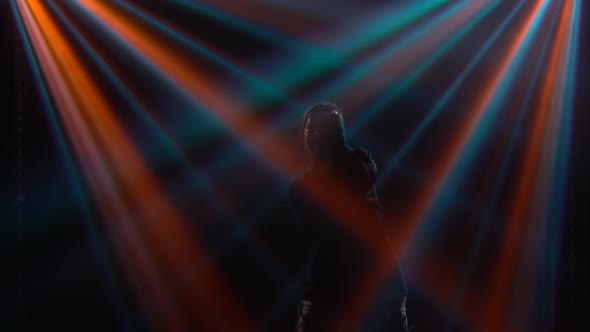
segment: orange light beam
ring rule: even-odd
[[[178,57],[167,48],[163,48],[154,41],[153,36],[120,13],[114,11],[105,4],[91,1],[80,1],[84,8],[99,18],[120,34],[130,45],[137,49],[153,63],[182,87],[184,91],[192,96],[196,102],[204,105],[229,127],[239,134],[243,138],[247,138],[258,131],[261,125],[244,115],[239,113],[240,108],[234,104],[224,95],[214,88],[210,80],[204,80],[198,68]],[[388,262],[387,268],[392,261],[391,253],[385,251],[381,241],[374,241],[382,231],[379,226],[369,222],[363,223],[366,219],[363,208],[357,204],[335,179],[328,179],[322,184],[316,184],[303,188],[326,207],[330,212],[334,213],[345,226],[355,231],[376,254],[381,266]],[[277,139],[264,141],[256,147],[284,172],[294,177],[298,169],[293,168],[293,156],[291,152],[295,148],[289,148],[289,145]],[[340,193],[338,199],[334,198],[333,192]]]
[[[77,3],[84,9],[104,22],[112,29],[122,36],[129,44],[139,51],[163,73],[179,85],[184,92],[191,96],[197,105],[201,105],[223,122],[225,126],[231,128],[245,140],[256,133],[262,126],[240,111],[242,107],[228,99],[226,95],[217,90],[214,83],[206,75],[203,67],[178,56],[175,52],[157,43],[153,38],[153,34],[137,25],[132,24],[131,18],[115,11],[104,3],[86,0],[82,0]],[[280,169],[287,170],[294,175],[298,171],[293,167],[297,162],[284,146],[268,139],[260,144],[262,149],[270,151],[265,156],[273,156]]]
[[[23,0],[19,0],[17,5],[29,34],[50,88],[70,138],[89,181],[95,192],[97,199],[105,214],[111,213],[116,216],[117,220],[126,220],[130,218],[129,213],[118,198],[113,199],[116,195],[116,189],[95,141],[91,136],[91,132],[78,112],[71,112],[78,107],[67,81],[63,79],[63,68],[54,60],[65,53],[61,50],[55,50],[60,47],[59,40],[55,43],[49,43],[44,35],[52,31],[53,26],[44,26],[42,30],[27,4]],[[123,266],[129,272],[140,273],[143,277],[141,283],[142,287],[149,289],[150,294],[160,306],[159,310],[165,312],[171,312],[167,295],[161,292],[161,282],[154,273],[154,267],[152,262],[145,254],[146,248],[137,235],[136,231],[131,223],[122,223],[121,227],[109,223],[107,228],[119,249],[127,254],[123,256]]]
[[[414,205],[408,215],[400,225],[399,231],[392,236],[393,251],[398,255],[403,252],[421,222],[428,213],[433,203],[439,194],[446,179],[455,166],[465,147],[482,117],[491,104],[504,78],[510,69],[517,55],[521,51],[523,42],[526,38],[540,14],[544,4],[544,0],[538,0],[525,21],[520,27],[508,51],[504,57],[498,69],[490,80],[487,86],[474,101],[473,111],[467,114],[463,124],[452,139],[449,147],[432,177],[433,181],[427,186],[420,198]],[[372,300],[383,280],[390,270],[384,270],[382,275],[374,275],[369,283],[373,288],[367,288],[367,293],[357,302],[357,306],[366,306]],[[343,322],[341,326],[347,326]]]
[[[60,55],[57,59],[64,68],[67,64],[66,78],[72,81],[73,92],[77,98],[78,107],[68,111],[82,113],[89,121],[103,145],[113,167],[123,185],[130,194],[130,205],[136,209],[136,221],[142,220],[142,226],[148,239],[147,243],[152,245],[163,270],[175,282],[177,287],[182,285],[183,280],[177,280],[190,271],[195,262],[201,262],[200,271],[203,285],[190,285],[193,287],[182,289],[192,295],[188,300],[193,307],[204,310],[202,302],[206,297],[209,315],[201,317],[217,324],[224,324],[235,327],[239,326],[241,330],[249,330],[249,320],[235,301],[220,277],[214,270],[211,264],[206,264],[207,259],[193,242],[181,218],[163,194],[152,175],[130,143],[114,116],[111,109],[90,77],[58,31],[44,7],[39,2],[28,2],[29,7],[41,23],[42,29],[47,31],[51,44],[56,44]],[[224,311],[232,316],[231,321],[219,316]]]
[[[159,45],[147,31],[139,26],[134,25],[132,20],[117,12],[103,3],[84,0],[79,3],[88,11],[106,23],[130,44],[141,52],[164,73],[178,83],[186,93],[191,95],[196,103],[206,105],[208,110],[224,122],[224,124],[238,134],[247,141],[263,126],[244,114],[240,114],[240,108],[214,87],[211,81],[203,78],[200,68],[182,58],[177,58],[173,51]],[[257,143],[256,148],[282,172],[294,177],[300,171],[295,165],[302,164],[291,151],[297,151],[294,147],[279,138]],[[371,236],[372,231],[352,220],[353,215],[361,215],[362,207],[346,207],[350,210],[357,210],[350,213],[341,210],[343,205],[330,199],[326,201],[334,212],[342,216],[344,221],[348,221],[348,226],[355,228],[361,236]],[[331,188],[338,187],[337,180],[329,180]],[[325,190],[322,188],[309,189],[318,192]],[[319,193],[318,196],[328,196]],[[341,189],[334,192],[343,192]]]
[[[505,322],[505,308],[510,292],[518,255],[515,255],[526,224],[532,190],[535,184],[535,177],[541,153],[543,135],[547,125],[547,118],[552,106],[553,92],[558,84],[557,77],[559,70],[559,64],[563,50],[566,30],[571,17],[572,1],[567,1],[562,13],[557,34],[557,40],[552,52],[548,68],[548,74],[544,82],[540,104],[540,109],[533,122],[531,135],[520,172],[521,175],[519,179],[511,208],[503,246],[498,257],[495,277],[491,279],[495,281],[488,293],[490,301],[483,319],[481,331],[497,331],[502,329]]]

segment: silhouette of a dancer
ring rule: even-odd
[[[304,286],[304,296],[300,304],[296,332],[324,331],[408,331],[405,309],[405,288],[399,268],[392,268],[393,273],[358,321],[349,326],[336,328],[337,323],[348,313],[347,308],[354,306],[358,295],[365,289],[366,277],[375,269],[376,256],[353,230],[353,228],[378,230],[370,234],[370,241],[387,242],[387,236],[381,216],[380,206],[375,186],[377,166],[366,149],[352,147],[346,144],[342,112],[334,103],[321,103],[312,107],[305,113],[303,125],[304,144],[309,163],[308,169],[294,181],[290,188],[290,202],[297,220],[301,240],[299,246],[301,251],[309,260]],[[349,212],[351,206],[357,206],[356,212]],[[386,242],[381,248],[389,246]]]

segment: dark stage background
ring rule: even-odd
[[[2,265],[0,331],[145,331],[151,327],[149,318],[142,314],[142,306],[130,286],[106,233],[101,226],[88,223],[78,208],[78,199],[68,185],[68,174],[59,151],[28,62],[7,1],[1,1],[0,8],[2,23],[2,61],[3,97],[6,107],[2,107],[2,166],[0,250],[3,254]],[[589,331],[588,318],[590,273],[588,266],[589,220],[588,215],[589,117],[588,44],[581,43],[573,131],[573,149],[567,181],[566,218],[559,272],[557,331]],[[276,280],[270,270],[256,259],[248,243],[237,241],[216,260],[249,313],[261,324],[287,285]],[[209,17],[195,17],[180,11],[162,11],[157,14],[168,18],[184,29],[200,32],[205,40],[233,58],[247,60],[273,49],[273,45],[258,40],[242,32],[230,29]],[[280,222],[289,218],[280,206],[250,222],[249,227],[270,254],[288,267],[293,245]],[[224,176],[235,177],[235,182],[244,188],[241,195],[231,198],[245,206],[255,207],[259,198],[269,194],[276,184],[262,173],[244,168],[239,171],[226,170]],[[439,327],[446,324],[452,329],[461,330],[409,283],[414,306],[412,310],[418,331],[440,331]],[[442,71],[429,73],[430,78],[407,92],[389,107],[414,108],[418,113],[426,112],[431,105],[424,96],[437,96],[440,91],[438,80],[448,74]],[[285,331],[295,318],[297,303],[293,300],[282,307],[272,320],[264,322],[267,329],[273,331]],[[196,232],[206,245],[215,247],[215,241],[231,230],[219,225],[202,225],[203,229]],[[402,128],[374,128],[373,141],[400,141],[407,135]],[[212,141],[210,145],[186,148],[198,164],[201,155],[229,145],[227,141]],[[382,192],[385,200],[401,196],[396,200],[401,207],[405,204],[399,188],[407,189],[402,177]],[[182,209],[186,214],[200,215],[207,212],[198,206],[199,195],[183,197]],[[174,183],[179,170],[171,164],[161,166],[157,173],[168,183]],[[448,65],[437,68],[452,68],[464,60],[457,52],[444,58]],[[588,40],[589,10],[582,14],[581,40]],[[158,1],[135,1],[148,10],[156,11]],[[263,116],[272,116],[277,104],[264,105]],[[325,22],[311,21],[309,29],[320,29]],[[97,206],[90,206],[91,215],[100,215]],[[355,7],[351,4],[345,15],[353,16]],[[114,271],[106,281],[105,267]],[[97,243],[103,249],[98,257],[95,248]],[[370,1],[363,5],[370,6],[381,1]],[[377,160],[381,161],[385,156],[376,153]],[[451,243],[456,234],[448,234]],[[444,132],[444,122],[437,130]],[[248,207],[238,213],[248,214]],[[123,112],[122,117],[134,117]]]

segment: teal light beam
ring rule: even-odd
[[[352,129],[352,133],[357,133],[369,124],[378,114],[384,110],[387,105],[401,95],[417,81],[433,64],[455,46],[476,26],[499,5],[502,1],[494,1],[491,5],[484,10],[452,37],[445,45],[438,49],[426,60],[413,70],[411,74],[393,86],[393,88],[385,93],[367,110],[354,122]]]
[[[109,67],[90,44],[83,38],[72,24],[52,1],[49,4],[54,12],[74,37],[76,41],[92,59],[113,85],[117,88],[117,92],[122,95],[127,102],[133,112],[139,116],[143,124],[147,126],[158,138],[158,142],[166,152],[166,156],[181,165],[183,170],[188,176],[189,182],[195,186],[199,192],[205,194],[207,199],[207,204],[223,217],[223,222],[230,224],[231,228],[236,228],[235,232],[241,234],[243,238],[249,240],[250,246],[266,265],[272,268],[270,270],[275,273],[276,280],[285,280],[286,274],[276,260],[263,250],[259,244],[255,243],[254,238],[245,225],[230,211],[229,207],[223,204],[221,198],[206,177],[190,164],[178,146],[172,140],[143,109],[138,100],[131,94],[118,77]]]
[[[289,58],[280,60],[269,60],[270,66],[267,76],[280,78],[280,83],[287,91],[291,91],[298,87],[303,86],[329,72],[345,66],[361,52],[393,35],[414,23],[418,20],[446,4],[450,0],[429,0],[427,1],[413,1],[405,7],[395,10],[384,10],[376,18],[363,22],[362,26],[351,29],[350,34],[344,33],[342,38],[324,47],[320,52],[300,52],[290,53]],[[245,86],[248,105],[262,105],[268,101],[265,96]]]
[[[403,49],[417,42],[435,28],[448,20],[467,5],[471,0],[464,0],[446,8],[412,31],[404,35],[402,39],[393,43],[377,54],[360,60],[358,65],[350,70],[346,71],[344,75],[316,93],[311,98],[307,103],[310,104],[318,100],[331,100],[342,91],[369,75],[371,72],[376,70],[386,62],[392,59]]]
[[[248,21],[202,3],[197,1],[181,0],[169,0],[169,2],[187,10],[216,19],[218,21],[238,30],[245,31],[257,38],[268,41],[281,47],[290,52],[298,52],[302,53],[309,52],[320,52],[319,49],[311,45],[270,29],[265,28],[254,22]]]
[[[545,305],[540,304],[536,311],[543,322],[543,326],[550,330],[554,329],[556,322],[556,308],[559,261],[562,251],[561,247],[564,227],[565,203],[567,196],[567,180],[571,154],[570,147],[575,95],[578,64],[580,36],[580,23],[583,4],[580,0],[574,0],[574,14],[569,55],[565,88],[565,96],[562,108],[562,119],[560,124],[557,153],[551,178],[549,204],[547,208],[547,215],[548,231],[546,232],[544,260],[542,267],[545,279],[540,284],[541,289],[537,290],[547,299]]]
[[[251,87],[268,98],[275,100],[285,100],[289,97],[275,85],[252,73],[248,72],[224,57],[203,45],[190,39],[190,38],[165,24],[158,19],[150,15],[125,1],[115,0],[116,4],[142,21],[156,28],[174,41],[196,53],[203,56],[213,63],[227,70],[241,79],[246,85]]]
[[[36,85],[41,97],[47,120],[48,119],[61,155],[66,171],[69,187],[75,199],[91,242],[92,251],[98,263],[98,266],[106,282],[106,290],[117,312],[120,326],[124,329],[130,329],[131,325],[129,309],[125,307],[124,302],[121,297],[120,287],[115,277],[113,265],[108,256],[104,241],[99,237],[100,232],[97,227],[90,211],[90,205],[88,201],[88,194],[84,188],[81,178],[69,149],[61,126],[52,103],[50,95],[44,81],[42,73],[33,50],[20,13],[17,7],[16,0],[11,0],[10,5],[17,24],[17,29],[25,50],[25,53],[31,67]]]
[[[526,116],[532,101],[537,82],[544,67],[551,39],[549,33],[544,41],[537,61],[531,79],[532,84],[528,86],[527,91],[521,105],[513,128],[508,143],[508,147],[504,154],[497,174],[495,183],[487,200],[487,204],[482,215],[482,224],[479,228],[474,238],[471,242],[471,251],[466,261],[466,265],[462,273],[459,284],[464,286],[471,273],[483,242],[484,237],[492,222],[494,220],[493,211],[499,197],[500,190],[506,179],[510,168],[510,164],[514,157],[514,153],[516,149],[518,138],[525,123]],[[453,305],[451,310],[455,312],[459,300],[465,289],[459,286],[455,291],[453,297]],[[559,13],[555,11],[549,30],[554,32]],[[447,329],[449,331],[450,325]]]
[[[400,148],[393,157],[388,160],[377,182],[378,187],[382,186],[384,182],[402,160],[411,150],[418,141],[425,133],[433,122],[442,112],[447,104],[469,76],[475,68],[481,61],[515,17],[517,13],[525,3],[525,0],[521,0],[519,3],[505,19],[494,33],[487,41],[480,50],[461,73],[438,101],[435,106],[431,109],[426,117],[407,140]]]
[[[315,94],[315,98],[325,98],[328,96],[332,97],[341,92],[346,87],[356,81],[362,79],[361,74],[366,74],[367,70],[379,65],[388,58],[384,57],[379,57],[379,59],[366,65],[361,65],[361,69],[353,69],[330,85],[328,92],[322,92]],[[271,127],[266,131],[257,135],[253,140],[258,141],[266,139],[272,139],[272,133],[293,125],[293,123],[299,121],[303,112],[309,105],[298,104],[294,107],[298,111],[290,111],[286,114],[282,114],[276,117],[271,120]],[[221,154],[210,166],[211,169],[223,170],[247,155],[247,151],[240,151],[239,147]],[[432,64],[447,51],[456,44],[459,39],[455,38],[448,42],[442,51],[436,53],[427,61]],[[347,134],[357,142],[363,142],[359,135],[355,135],[354,126],[357,126],[356,121]],[[396,53],[399,49],[394,42],[385,53]],[[492,7],[487,9],[474,20],[480,20],[491,11]],[[414,72],[415,79],[429,67],[427,66],[422,68],[419,73]],[[427,31],[420,29],[413,34],[414,37],[421,35]],[[465,27],[461,35],[465,34],[470,27]],[[500,1],[496,0],[492,6],[493,7],[497,6]],[[409,38],[404,40],[409,43]],[[386,54],[392,57],[393,54]],[[443,14],[442,18],[447,16]],[[399,93],[404,92],[401,89]],[[474,21],[471,25],[475,24]],[[429,23],[428,26],[432,27]]]
[[[161,82],[166,84],[172,88],[177,98],[191,105],[191,113],[195,115],[203,115],[207,118],[200,121],[207,121],[208,125],[204,127],[200,122],[199,124],[206,131],[222,130],[230,136],[239,142],[253,154],[258,156],[267,165],[269,170],[278,175],[284,177],[287,175],[255,146],[250,142],[233,131],[217,114],[213,113],[204,106],[201,101],[196,98],[185,88],[179,85],[138,50],[129,45],[122,36],[121,36],[109,26],[100,20],[96,18],[94,14],[88,11],[84,6],[77,2],[68,2],[68,6],[77,12],[77,15],[85,18],[96,23],[94,27],[101,27],[103,32],[119,45],[116,49],[127,52],[128,56],[132,56],[138,64],[142,64],[143,68],[154,74]]]
[[[480,150],[481,145],[488,136],[502,109],[502,105],[506,102],[507,91],[512,87],[516,80],[516,75],[518,74],[535,38],[538,34],[540,25],[548,11],[551,0],[545,0],[543,3],[539,13],[534,20],[514,59],[512,61],[505,76],[503,77],[499,86],[495,93],[491,102],[478,122],[468,143],[449,175],[444,181],[431,206],[425,217],[429,227],[423,227],[419,236],[433,235],[435,231],[437,223],[435,222],[451,201],[451,197],[456,196],[460,186],[460,182],[465,174],[467,174]]]

